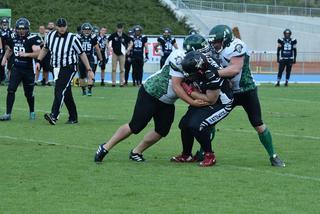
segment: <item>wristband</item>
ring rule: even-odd
[[[35,59],[36,63],[41,63],[41,60],[37,59]]]

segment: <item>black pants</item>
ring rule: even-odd
[[[128,81],[130,70],[132,63],[132,58],[130,57],[126,57],[125,62],[125,84],[128,84]]]
[[[76,106],[72,95],[71,86],[71,82],[76,73],[76,65],[71,65],[61,68],[60,69],[60,73],[59,71],[58,77],[55,83],[54,95],[54,99],[51,112],[53,117],[57,119],[60,113],[60,110],[64,102],[69,112],[69,120],[77,120],[78,118]]]
[[[261,110],[261,108],[257,91],[257,88],[253,89],[255,90],[250,90],[245,92],[237,93],[234,94],[234,100],[232,108],[236,107],[237,106],[242,106],[243,108],[246,112],[249,120],[252,126],[255,127],[263,125]]]
[[[5,66],[1,66],[1,62],[2,62],[3,57],[4,56],[0,57],[0,82],[4,81],[5,79]]]
[[[142,84],[143,72],[143,64],[144,66],[143,58],[137,57],[133,59],[132,64],[133,71],[132,72],[133,83],[138,83],[136,84],[140,85]]]
[[[194,138],[198,141],[202,149],[206,152],[212,152],[211,137],[212,130],[215,125],[227,116],[230,112],[232,108],[232,104],[231,102],[228,104],[217,104],[210,106],[199,108],[194,107],[190,106],[185,114],[180,121],[179,126],[181,130],[181,137],[183,148],[183,154],[187,155],[191,155]]]
[[[24,93],[28,103],[30,112],[34,112],[34,94],[33,96],[34,86],[35,76],[32,68],[21,68],[13,67],[7,90],[8,94],[7,95],[7,107],[6,112],[7,114],[11,114],[13,106],[15,99],[15,93],[18,87],[21,82],[23,83]]]
[[[285,68],[286,68],[286,80],[288,81],[290,78],[292,66],[293,63],[291,59],[283,59],[285,60],[281,60],[279,63],[278,77],[278,81],[280,81],[282,77],[282,74]]]
[[[155,131],[164,138],[169,132],[174,119],[175,107],[173,104],[168,104],[164,103],[152,96],[146,92],[142,85],[139,90],[131,121],[129,122],[129,126],[131,130],[134,134],[137,134],[143,130],[147,125],[152,118],[154,121]]]
[[[166,56],[162,56],[160,60],[160,69],[164,66],[165,62],[169,55],[164,55]]]

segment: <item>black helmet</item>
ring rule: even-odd
[[[9,19],[7,17],[3,17],[1,20],[1,24],[5,24],[3,23],[9,24]]]
[[[133,29],[134,31],[135,32],[140,31],[141,33],[143,29],[142,26],[138,25],[136,25],[136,27],[135,25]]]
[[[91,24],[87,22],[85,24],[84,22],[81,26],[81,30],[83,31],[84,30],[92,30],[93,28]]]
[[[183,47],[186,52],[195,51],[197,50],[198,51],[201,53],[206,54],[211,53],[210,45],[209,44],[204,37],[198,34],[194,34],[186,37],[183,43]]]
[[[233,33],[230,27],[226,25],[217,25],[210,30],[208,39],[209,43],[214,43],[218,41],[221,41],[222,43],[222,48],[229,47],[230,43],[232,42],[234,38]]]
[[[172,32],[173,31],[169,28],[164,28],[163,33],[167,33],[171,34]]]
[[[288,29],[285,29],[283,33],[285,38],[286,36],[287,38],[287,34],[289,38],[290,37],[292,33],[290,29],[286,28]]]
[[[208,70],[209,64],[209,63],[206,56],[203,54],[197,51],[192,51],[188,53],[187,53],[183,60],[182,59],[181,65],[187,79],[192,80],[190,81],[197,79],[202,76],[204,72]]]
[[[16,21],[16,25],[15,28],[18,29],[22,29],[29,30],[30,26],[30,23],[28,19],[24,18],[20,18]]]

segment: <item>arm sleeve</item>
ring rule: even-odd
[[[13,48],[13,42],[11,38],[10,37],[7,41],[7,44],[12,51]],[[4,48],[3,47],[3,49],[4,49]]]
[[[97,36],[94,36],[92,39],[92,45],[94,46],[99,43],[98,42]]]
[[[84,52],[82,47],[81,43],[78,38],[74,36],[73,44],[73,48],[79,56],[81,54]]]
[[[171,43],[172,43],[173,46],[176,42],[176,40],[177,39],[173,38]]]
[[[296,59],[297,53],[297,47],[296,49],[297,40],[294,40],[293,43],[293,49],[294,55],[294,59]]]

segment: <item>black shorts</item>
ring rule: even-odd
[[[83,79],[87,78],[87,70],[85,66],[82,62],[81,60],[79,63],[79,78],[82,79]],[[90,66],[93,70],[94,68],[94,63],[93,61],[89,61]]]
[[[195,107],[189,106],[188,110],[185,115],[181,118],[179,125],[180,130],[181,129],[191,129],[199,131],[201,131],[204,129],[209,128],[215,125],[223,119],[228,116],[232,109],[232,104],[231,102],[228,104],[216,104],[212,106],[208,106],[199,108]]]
[[[27,88],[31,88],[33,90],[35,79],[35,75],[32,68],[25,69],[21,68],[13,67],[12,71],[10,76],[9,83],[7,90],[9,92],[16,92],[17,89],[20,83],[22,82],[25,89]]]
[[[257,91],[257,87],[253,90],[247,91],[246,92],[236,93],[232,96],[234,96],[233,108],[237,106],[242,106],[246,112],[248,116],[250,122],[253,127],[255,127],[263,125],[262,117],[261,113],[261,109]]]
[[[169,132],[172,124],[174,120],[175,106],[172,104],[166,104],[153,97],[146,92],[142,85],[139,90],[138,95],[135,106],[133,115],[131,121],[129,122],[129,126],[131,130],[134,134],[137,134],[145,128],[153,117],[156,132],[164,138]]]
[[[50,58],[45,57],[40,64],[42,69],[44,73],[51,72],[53,72],[53,69],[50,63]]]

